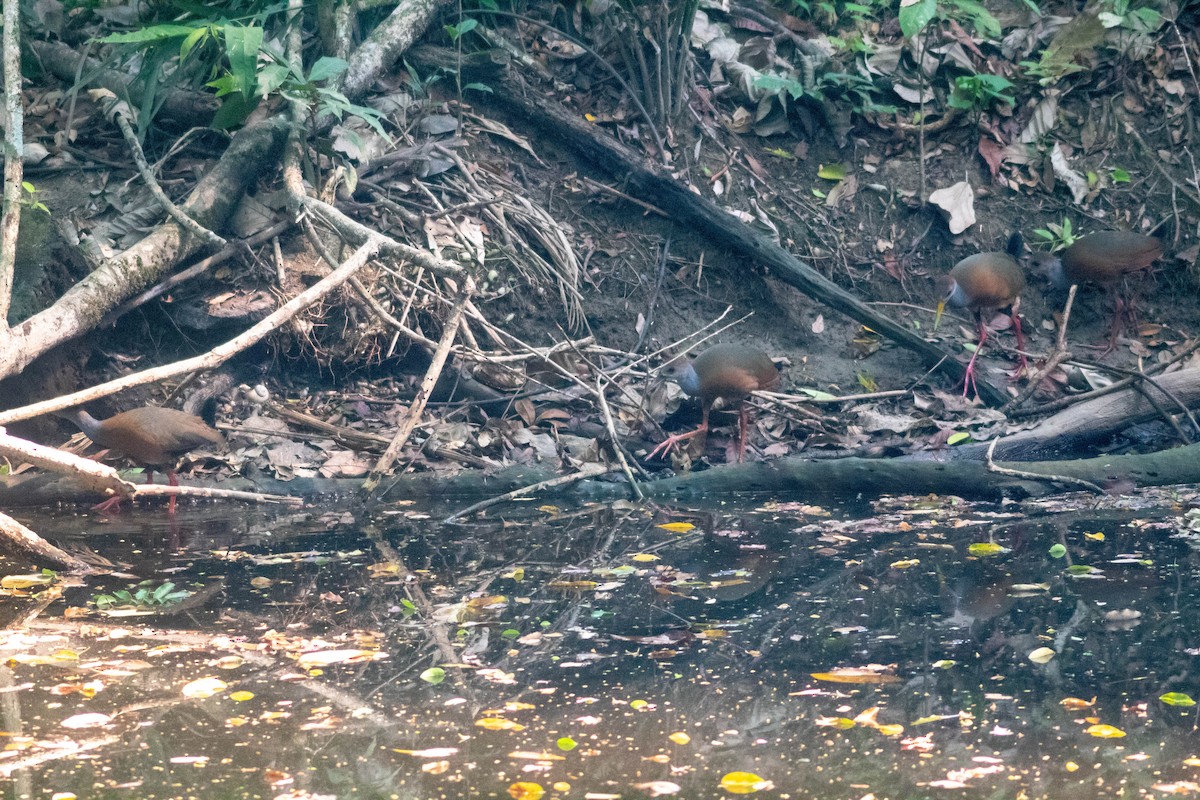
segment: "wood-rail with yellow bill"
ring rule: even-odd
[[[650,453],[651,458],[669,451],[683,441],[702,434],[707,434],[711,409],[718,399],[737,406],[739,413],[739,432],[737,462],[743,462],[748,429],[748,416],[744,401],[754,391],[777,389],[780,383],[780,374],[774,363],[763,351],[745,345],[729,343],[714,345],[689,362],[674,362],[663,369],[663,373],[677,382],[687,395],[700,398],[702,413],[701,426],[692,432],[670,436]]]
[[[1024,272],[1019,262],[1022,254],[1023,243],[1020,234],[1014,233],[1009,238],[1005,252],[988,252],[975,254],[959,261],[948,274],[938,280],[939,301],[933,329],[938,326],[946,304],[969,310],[975,316],[978,332],[978,343],[967,366],[963,389],[964,398],[974,382],[974,365],[988,335],[987,322],[999,310],[1008,308],[1017,342],[1019,364],[1015,376],[1026,370],[1025,345],[1019,315],[1020,296],[1025,286]]]

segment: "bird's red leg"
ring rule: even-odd
[[[1025,352],[1025,343],[1019,315],[1019,301],[1014,304],[1010,310],[1010,315],[1014,328],[1014,332],[1017,340],[1018,356],[1018,366],[1015,372],[1011,375],[1011,379],[1015,379],[1026,373],[1028,368]]]
[[[979,353],[982,349],[984,343],[987,337],[987,331],[986,326],[982,319],[981,315],[976,314],[979,332],[979,340],[975,350],[968,364],[964,378],[963,398],[967,397],[970,388],[974,388],[976,395],[978,395],[978,391],[974,379],[974,366]]]
[[[748,411],[744,402],[739,409],[739,436],[737,456],[737,463],[743,463],[747,440],[748,430]]]
[[[177,487],[179,486],[176,474],[174,470],[167,470],[167,474],[170,486]],[[176,495],[172,494],[169,502],[168,513],[172,515],[176,513]]]
[[[702,423],[697,429],[688,433],[672,435],[662,442],[649,454],[647,458],[651,459],[657,456],[665,457],[666,453],[678,446],[679,442],[693,438],[698,435],[703,434],[707,434],[708,428],[708,414],[709,410],[706,406],[702,411]]]
[[[123,499],[123,495],[116,495],[94,506],[94,509],[106,514],[114,514],[120,512],[120,505]]]

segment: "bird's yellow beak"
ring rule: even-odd
[[[944,312],[945,304],[945,300],[938,301],[935,318],[933,325],[933,330],[936,331],[939,325]]]

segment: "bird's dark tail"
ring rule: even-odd
[[[216,397],[208,397],[203,402],[199,410],[199,415],[204,422],[211,427],[215,427],[216,423],[217,401]]]
[[[1006,252],[1016,260],[1020,262],[1022,258],[1024,247],[1023,238],[1019,232],[1014,231],[1009,238],[1006,247]]]

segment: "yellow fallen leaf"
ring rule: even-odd
[[[299,667],[309,669],[341,663],[357,663],[386,658],[386,654],[375,650],[349,649],[333,650],[315,651],[301,654],[298,659]]]
[[[245,702],[254,698],[254,693],[243,690],[241,691],[237,691],[230,694],[230,698],[236,702]]]
[[[1125,732],[1120,729],[1110,725],[1104,724],[1096,724],[1085,729],[1085,733],[1098,738],[1120,738],[1126,736]]]
[[[485,729],[494,731],[507,730],[518,731],[523,730],[525,726],[513,721],[502,718],[494,717],[485,717],[476,721],[476,725]]]
[[[894,569],[906,569],[920,565],[920,559],[907,559],[894,562],[892,562],[889,566]]]
[[[736,771],[728,773],[721,778],[720,785],[722,789],[733,794],[748,794],[772,788],[774,784],[753,773]]]
[[[694,529],[696,525],[686,522],[671,522],[658,525],[657,527],[664,530],[675,533],[685,533]]]
[[[1069,710],[1080,710],[1085,708],[1089,708],[1094,706],[1096,702],[1096,696],[1089,701],[1074,697],[1068,697],[1060,700],[1060,705]]]
[[[660,557],[656,555],[644,553],[638,553],[631,556],[631,560],[638,562],[650,562],[660,560]]]
[[[182,694],[186,697],[194,699],[201,699],[213,696],[223,691],[227,688],[227,684],[223,681],[214,677],[206,677],[187,683],[182,690]]]
[[[812,673],[812,677],[818,680],[842,683],[869,684],[887,684],[899,682],[899,677],[868,668],[837,668],[828,672],[818,673]]]
[[[667,737],[670,741],[678,745],[685,745],[691,742],[690,735],[685,732],[674,732]]]
[[[508,788],[508,794],[515,800],[539,800],[545,795],[545,790],[539,784],[531,782],[517,782],[512,784]]]

